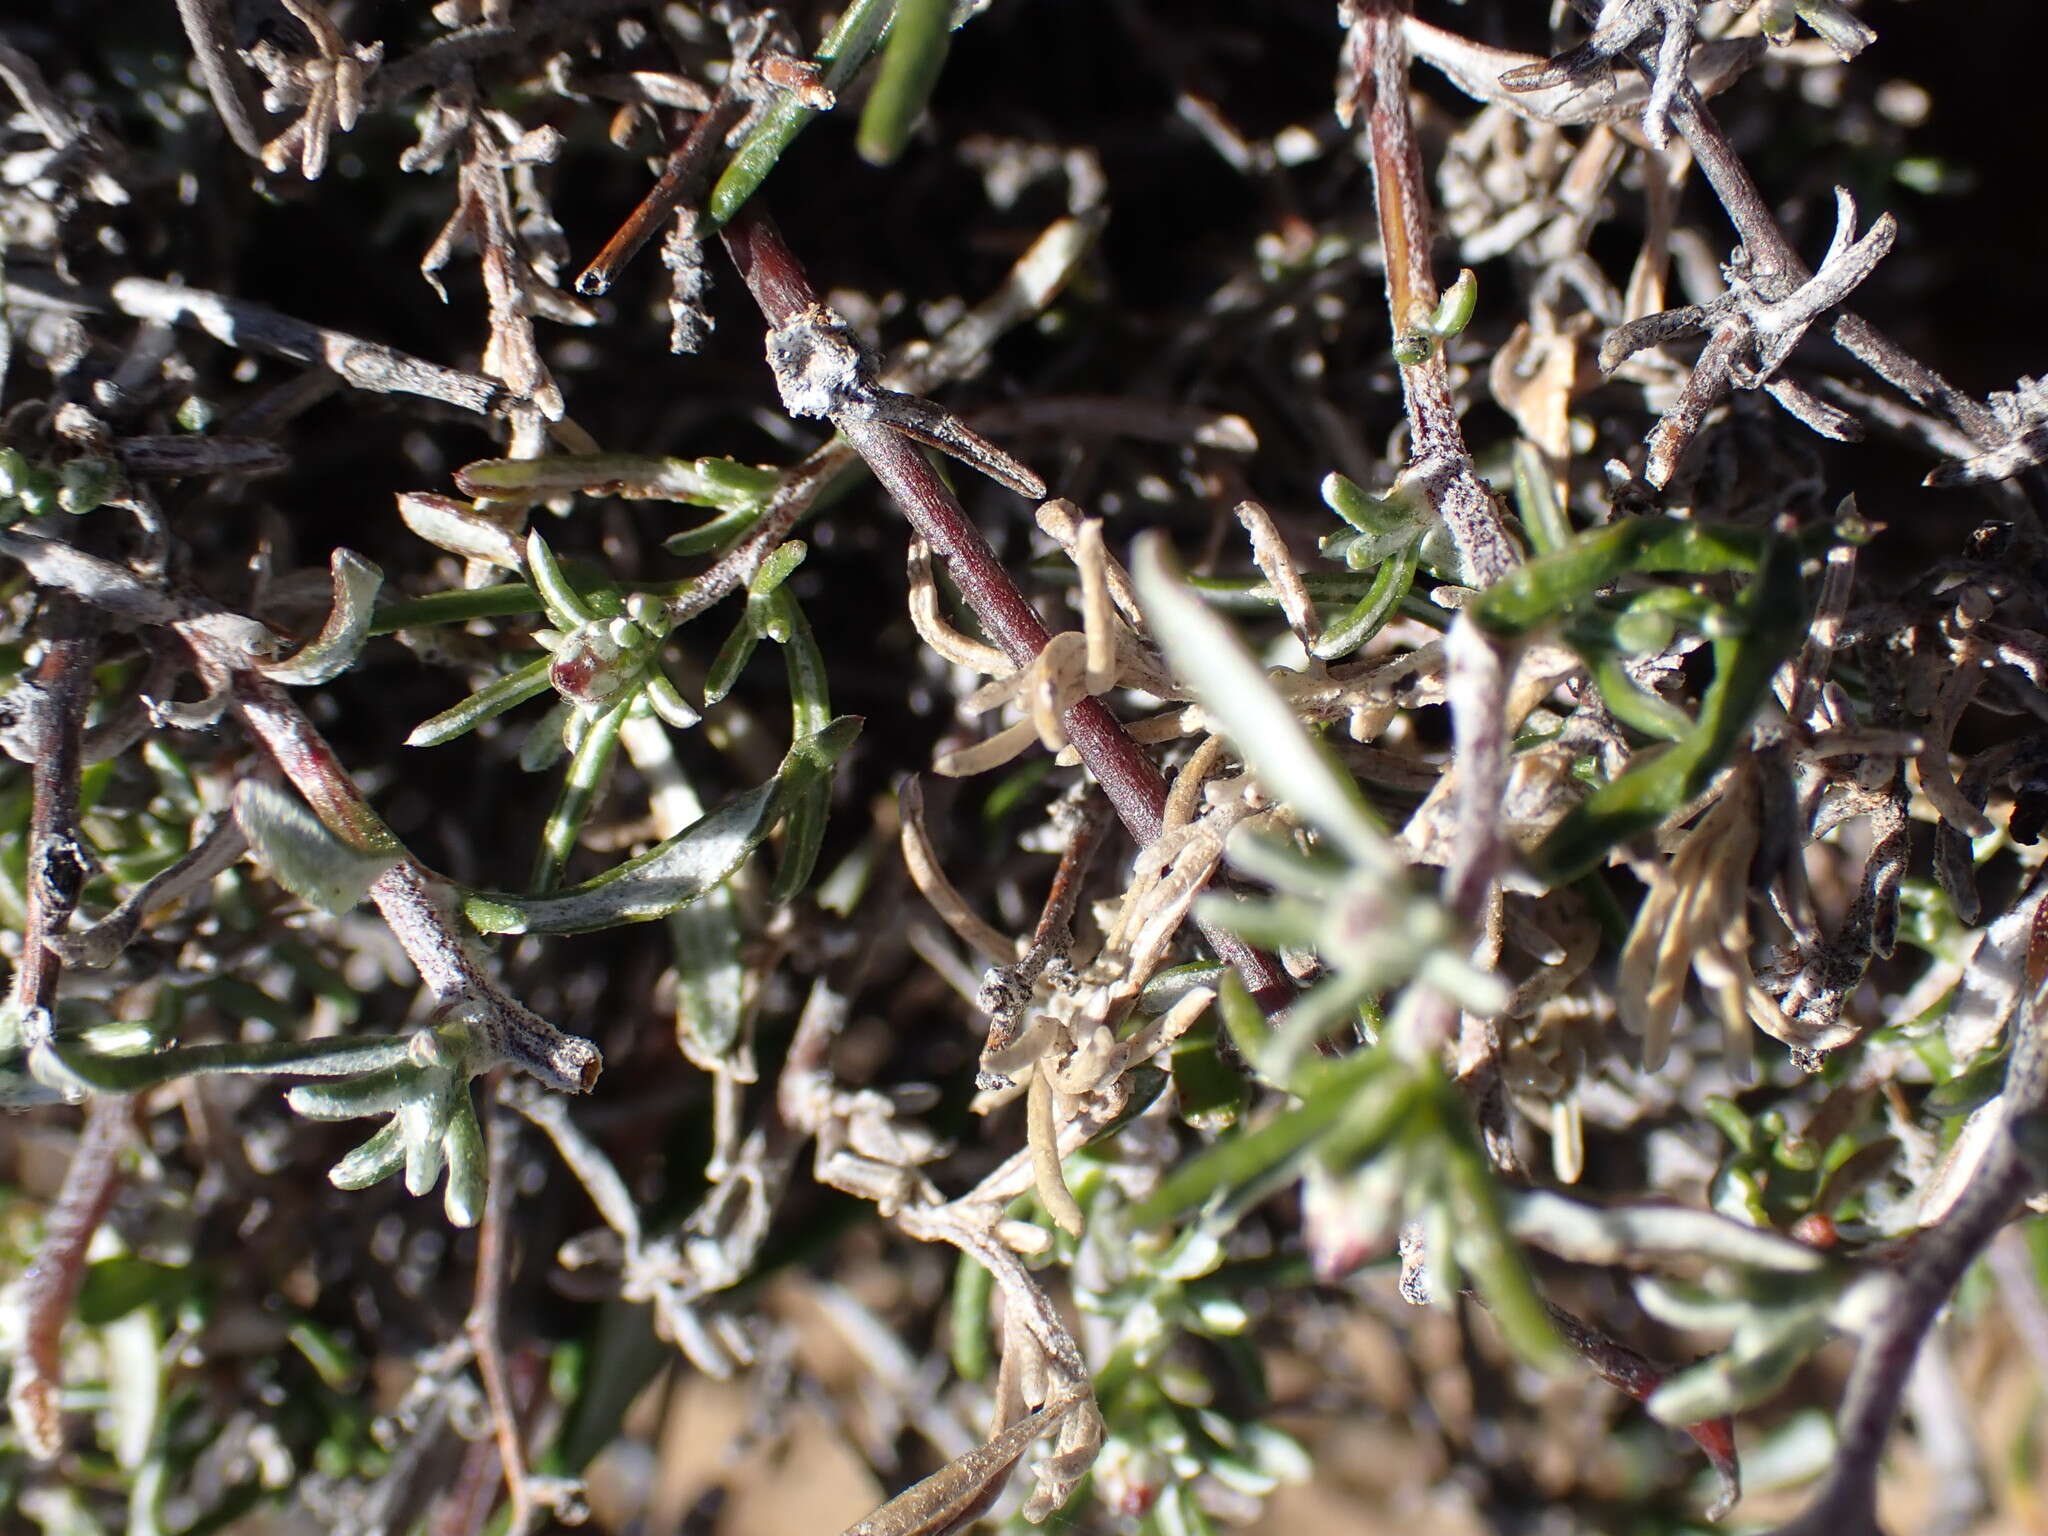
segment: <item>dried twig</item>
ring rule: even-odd
[[[25,920],[9,1005],[20,1029],[31,1042],[48,1031],[64,959],[54,940],[71,918],[89,872],[87,849],[78,826],[79,777],[83,767],[83,725],[92,690],[91,670],[99,647],[99,616],[74,597],[62,594],[50,600],[46,649],[25,697],[16,697],[34,716],[28,736],[34,748]]]
[[[503,1290],[514,1257],[510,1229],[514,1188],[513,1161],[517,1146],[516,1125],[492,1094],[487,1095],[486,1130],[489,1163],[488,1192],[479,1225],[472,1302],[463,1327],[485,1390],[503,1481],[511,1500],[509,1532],[523,1536],[544,1513],[553,1512],[568,1522],[581,1511],[580,1486],[573,1480],[535,1475],[528,1466],[518,1411],[507,1370],[501,1334]]]
[[[234,22],[228,0],[177,0],[177,7],[201,75],[230,140],[247,156],[260,162],[264,155],[264,125],[268,118],[253,80],[235,58]]]
[[[502,402],[504,389],[493,380],[436,365],[372,341],[289,317],[269,308],[232,297],[143,278],[121,278],[105,291],[71,286],[48,274],[13,266],[8,269],[5,292],[9,304],[76,314],[122,313],[141,320],[197,327],[229,346],[329,370],[355,389],[415,395],[481,414]]]
[[[370,806],[317,729],[260,666],[277,645],[270,631],[251,620],[227,612],[194,595],[177,596],[146,586],[123,568],[49,538],[0,531],[0,551],[20,559],[39,580],[124,619],[171,625],[189,647],[211,692],[232,706],[241,722],[334,835],[355,851],[392,860],[368,892],[443,1011],[474,1024],[497,1053],[555,1088],[587,1092],[600,1070],[600,1057],[590,1042],[563,1033],[507,994],[490,975],[478,941],[458,909],[453,888],[408,856]]]

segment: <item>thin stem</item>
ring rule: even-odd
[[[664,220],[673,213],[696,188],[714,152],[747,111],[749,105],[726,86],[706,111],[699,114],[680,144],[674,149],[657,181],[576,280],[576,291],[590,298],[604,294]]]
[[[329,370],[357,390],[415,395],[483,414],[502,402],[506,391],[497,380],[438,365],[376,342],[288,316],[267,307],[225,295],[140,277],[121,278],[105,291],[68,285],[53,274],[16,267],[7,273],[4,292],[7,304],[39,310],[92,314],[119,313],[138,319],[201,329],[233,348]]]
[[[1350,111],[1362,111],[1369,135],[1375,203],[1384,254],[1391,325],[1396,339],[1410,335],[1440,298],[1430,262],[1431,209],[1408,102],[1408,54],[1400,20],[1406,7],[1391,0],[1357,0],[1346,52]],[[1450,530],[1473,584],[1491,586],[1521,562],[1491,491],[1477,473],[1462,434],[1442,346],[1431,340],[1419,361],[1402,363],[1400,372],[1411,435],[1412,470]]]
[[[488,1191],[479,1225],[472,1301],[464,1327],[488,1401],[503,1480],[512,1502],[510,1529],[514,1534],[528,1531],[535,1513],[516,1407],[509,1384],[500,1336],[503,1286],[511,1256],[507,1230],[513,1184],[511,1164],[517,1138],[516,1124],[497,1102],[495,1093],[485,1092],[486,1134],[488,1138]]]
[[[267,752],[331,832],[363,850],[398,851],[398,860],[368,892],[424,983],[443,1007],[462,1011],[479,1025],[501,1055],[551,1086],[573,1092],[589,1091],[602,1065],[590,1042],[565,1034],[505,993],[489,974],[457,907],[452,888],[407,855],[362,795],[324,738],[282,690],[221,643],[202,620],[180,625],[208,676],[227,671],[231,703],[244,727]]]
[[[31,1457],[42,1462],[55,1459],[64,1445],[58,1396],[61,1385],[61,1334],[84,1276],[88,1246],[112,1204],[120,1182],[119,1156],[135,1129],[136,1101],[125,1096],[101,1095],[88,1101],[84,1130],[57,1197],[46,1218],[43,1240],[18,1287],[23,1329],[11,1365],[8,1399],[15,1428]]]
[[[83,765],[83,723],[91,692],[91,668],[98,651],[99,617],[70,595],[54,594],[47,601],[50,632],[27,701],[36,718],[26,907],[21,953],[14,976],[13,1005],[18,1020],[46,1017],[54,1004],[63,961],[51,938],[62,931],[76,907],[88,872],[78,822],[79,781]]]
[[[232,10],[226,0],[176,0],[177,8],[201,76],[229,138],[245,155],[260,162],[263,156],[263,136],[257,124],[268,119],[250,72],[239,66],[235,56]]]
[[[2042,1028],[2042,995],[2038,992],[2014,1017],[2015,1043],[2007,1074],[2000,1125],[1988,1149],[1946,1217],[1915,1237],[1880,1313],[1864,1331],[1837,1416],[1838,1448],[1825,1483],[1808,1509],[1772,1536],[1861,1536],[1876,1531],[1876,1480],[1885,1445],[1926,1334],[1967,1271],[2028,1197],[2047,1183],[2032,1153],[2048,1110],[2048,1036]]]
[[[1019,669],[1030,666],[1051,635],[989,545],[922,452],[911,440],[865,415],[839,411],[830,417],[836,429],[867,462],[919,536],[943,559],[961,594],[987,633]],[[1098,697],[1088,696],[1068,709],[1061,720],[1085,767],[1097,778],[1128,831],[1141,845],[1154,841],[1162,830],[1166,783],[1158,768]],[[820,300],[772,221],[752,202],[723,231],[726,247],[772,330],[792,323]],[[1220,929],[1203,922],[1201,929],[1218,954],[1239,969],[1252,993],[1268,1010],[1284,1005],[1294,988],[1276,962]]]

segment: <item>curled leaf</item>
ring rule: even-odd
[[[383,582],[381,569],[347,549],[336,548],[331,559],[333,598],[330,614],[319,635],[288,659],[261,665],[260,670],[273,681],[294,686],[319,685],[338,677],[353,665],[370,631],[376,593]]]
[[[396,499],[401,518],[411,531],[435,546],[468,559],[480,560],[507,570],[520,570],[525,562],[515,523],[452,497],[428,493],[400,493]]]

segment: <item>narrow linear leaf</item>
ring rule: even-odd
[[[1399,867],[1400,860],[1351,781],[1335,767],[1241,642],[1181,581],[1163,535],[1148,532],[1137,543],[1134,577],[1148,621],[1177,674],[1193,687],[1199,701],[1258,774],[1268,791],[1338,842],[1358,862],[1384,870]]]
[[[898,0],[871,94],[862,114],[856,141],[858,153],[870,164],[881,166],[892,164],[902,152],[925,109],[944,63],[948,48],[952,0]]]
[[[482,933],[581,933],[662,917],[695,901],[722,884],[767,837],[781,812],[782,780],[778,777],[724,803],[672,838],[588,882],[549,897],[524,897],[502,893],[474,893],[465,898],[465,912]]]
[[[1129,1220],[1136,1229],[1164,1225],[1218,1195],[1239,1190],[1288,1168],[1341,1120],[1352,1096],[1388,1064],[1388,1058],[1374,1050],[1349,1056],[1325,1069],[1310,1097],[1256,1126],[1230,1134],[1200,1154],[1182,1163],[1152,1194],[1132,1209]]]
[[[788,146],[818,114],[818,108],[807,106],[793,90],[772,104],[732,158],[707,197],[703,233],[711,233],[729,221],[760,186]],[[849,82],[868,58],[889,19],[893,0],[852,0],[819,47],[815,61],[823,66],[821,85],[834,93]]]
[[[1551,619],[1630,572],[1661,572],[1703,575],[1756,571],[1763,559],[1768,536],[1760,530],[1728,527],[1672,518],[1633,518],[1576,534],[1565,548],[1524,564],[1472,602],[1466,610],[1489,633],[1506,636],[1524,633]]]
[[[1351,654],[1377,634],[1398,610],[1403,599],[1408,595],[1419,567],[1419,553],[1412,546],[1393,555],[1378,568],[1371,588],[1348,613],[1325,629],[1309,649],[1318,660],[1336,660]]]
[[[406,746],[425,747],[443,744],[468,732],[484,722],[549,689],[551,657],[543,656],[491,682],[453,707],[419,724],[406,739]]]
[[[575,492],[590,496],[671,501],[737,512],[756,512],[780,483],[775,469],[743,464],[728,458],[689,458],[600,453],[550,456],[531,459],[493,459],[471,463],[456,472],[456,483],[467,496],[487,496],[521,493],[548,495]]]
[[[1553,885],[1587,874],[1618,843],[1649,830],[1706,789],[1747,731],[1777,668],[1804,636],[1807,610],[1800,584],[1797,553],[1786,541],[1776,541],[1765,556],[1762,569],[1744,596],[1739,615],[1743,632],[1714,642],[1716,673],[1702,701],[1696,726],[1685,738],[1642,765],[1633,767],[1570,810],[1526,859],[1533,872]]]
[[[446,623],[464,623],[477,618],[517,617],[540,613],[543,606],[536,591],[523,581],[478,588],[447,591],[412,599],[404,599],[379,606],[373,614],[369,632],[372,637],[411,628],[424,628]]]
[[[396,499],[401,518],[411,531],[434,546],[468,559],[480,560],[507,570],[517,571],[523,568],[523,551],[515,530],[502,515],[496,517],[454,497],[429,493],[400,493]]]

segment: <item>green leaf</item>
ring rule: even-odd
[[[730,693],[758,646],[761,636],[753,622],[751,612],[742,616],[714,659],[706,675],[703,698],[707,708],[719,703]]]
[[[1521,634],[1555,618],[1629,572],[1662,572],[1707,575],[1758,570],[1769,541],[1762,531],[1670,518],[1631,518],[1577,534],[1564,548],[1524,564],[1465,608],[1482,628],[1500,637]]]
[[[329,1180],[337,1189],[356,1190],[369,1187],[398,1172],[405,1162],[405,1143],[401,1123],[395,1117],[369,1139],[347,1154],[329,1170]]]
[[[403,1169],[407,1191],[423,1196],[448,1169],[444,1208],[451,1225],[471,1226],[480,1218],[485,1192],[486,1159],[472,1099],[470,1079],[499,1059],[496,1049],[459,1022],[416,1033],[407,1042],[407,1059],[390,1067],[343,1082],[302,1085],[286,1095],[292,1110],[310,1119],[333,1120],[388,1114],[389,1122],[330,1169],[329,1180],[343,1190],[367,1187]]]
[[[502,510],[493,516],[455,498],[433,493],[400,493],[396,499],[401,519],[412,532],[436,547],[472,560],[480,560],[512,572],[524,568],[523,548]]]
[[[1968,1114],[1996,1097],[2004,1088],[2011,1051],[2002,1049],[1981,1057],[1959,1074],[1936,1085],[1923,1099],[1922,1108],[1931,1114],[1945,1118]]]
[[[779,471],[717,457],[689,458],[600,453],[475,461],[457,471],[455,481],[466,495],[485,496],[525,493],[551,496],[571,492],[597,497],[662,500],[717,508],[730,512],[755,513],[773,495],[780,482]]]
[[[1373,869],[1398,870],[1402,862],[1351,780],[1329,758],[1236,635],[1207,609],[1179,578],[1163,535],[1150,531],[1137,542],[1134,577],[1149,624],[1177,675],[1190,685],[1205,710],[1255,771],[1268,791],[1330,837],[1356,862]]]
[[[1523,527],[1538,557],[1551,555],[1568,546],[1574,534],[1565,509],[1558,501],[1550,472],[1540,452],[1531,443],[1517,440],[1514,451],[1514,486],[1516,503]]]
[[[1412,544],[1435,521],[1427,506],[1416,503],[1400,485],[1383,498],[1375,497],[1346,477],[1332,471],[1321,483],[1320,491],[1325,504],[1350,526],[1352,534],[1340,534],[1325,542],[1324,552],[1343,559],[1354,571],[1373,567]]]
[[[1706,1258],[1745,1269],[1789,1275],[1818,1275],[1829,1263],[1823,1253],[1780,1234],[1711,1213],[1680,1206],[1643,1206],[1594,1207],[1549,1191],[1531,1190],[1516,1195],[1510,1205],[1509,1230],[1516,1236],[1574,1262],[1601,1265],[1637,1263],[1648,1257],[1683,1259]]]
[[[543,893],[554,888],[594,805],[617,749],[619,733],[634,702],[628,696],[588,722],[574,750],[551,812],[545,824],[529,884],[534,893]]]
[[[1469,323],[1476,309],[1477,291],[1476,274],[1469,268],[1463,268],[1451,287],[1443,293],[1429,320],[1427,328],[1432,335],[1446,338],[1461,333]]]
[[[1129,1219],[1135,1228],[1160,1226],[1219,1196],[1233,1194],[1287,1171],[1343,1119],[1359,1091],[1389,1066],[1390,1058],[1379,1050],[1360,1052],[1328,1066],[1316,1076],[1315,1086],[1306,1098],[1258,1125],[1229,1134],[1198,1155],[1182,1162],[1149,1197],[1132,1209]]]
[[[492,681],[458,704],[420,724],[406,737],[406,746],[423,747],[438,745],[461,736],[486,721],[549,689],[552,657],[545,655]]]
[[[662,546],[670,555],[687,556],[709,552],[735,540],[752,528],[760,518],[761,508],[749,506],[726,512],[701,524],[666,538]]]
[[[759,187],[787,147],[818,114],[818,109],[806,106],[794,92],[786,92],[769,106],[756,126],[735,153],[708,196],[701,234],[708,234],[727,224]],[[850,81],[872,51],[891,15],[892,0],[851,0],[819,48],[815,61],[823,66],[821,84],[835,93]]]
[[[488,933],[582,933],[665,916],[719,888],[766,838],[784,809],[785,785],[793,766],[788,760],[777,777],[725,803],[663,843],[589,881],[553,896],[525,897],[503,893],[465,893],[464,912],[480,931]],[[792,751],[808,765],[834,760],[857,735],[861,724],[856,717],[842,717]]]
[[[156,1305],[169,1314],[192,1289],[195,1277],[191,1269],[152,1261],[138,1256],[123,1254],[92,1262],[85,1270],[75,1307],[76,1320],[89,1327],[102,1327],[145,1305]]]
[[[447,591],[385,604],[375,609],[368,633],[374,637],[410,628],[422,628],[445,623],[464,623],[477,618],[514,617],[540,613],[544,609],[538,595],[528,583],[521,581],[478,588]]]
[[[339,914],[363,901],[374,883],[403,858],[402,848],[368,851],[348,845],[322,824],[296,795],[263,780],[247,779],[237,786],[234,798],[234,816],[260,862],[278,884],[322,911]]]
[[[546,541],[537,530],[531,530],[526,541],[526,554],[528,574],[541,598],[551,621],[564,630],[572,630],[591,624],[598,614],[567,577]]]
[[[780,859],[768,894],[771,902],[780,903],[793,900],[808,884],[822,845],[829,811],[831,784],[831,768],[820,768],[800,759],[791,762],[785,776],[785,834]]]
[[[1506,1229],[1500,1191],[1479,1147],[1460,1123],[1445,1139],[1452,1144],[1446,1147],[1457,1256],[1500,1325],[1508,1344],[1524,1361],[1551,1372],[1562,1369],[1570,1358],[1533,1280],[1526,1259]],[[1448,1128],[1451,1116],[1464,1117],[1465,1109],[1454,1097],[1440,1092],[1438,1100]]]
[[[1411,588],[1420,563],[1419,553],[1412,545],[1388,558],[1378,569],[1371,588],[1346,615],[1324,629],[1309,649],[1317,660],[1330,661],[1349,655],[1371,639],[1394,615]]]
[[[873,88],[863,111],[856,140],[858,154],[871,165],[891,165],[901,153],[924,110],[941,71],[948,47],[953,0],[898,0]]]
[[[1641,687],[1628,673],[1620,658],[1611,651],[1582,652],[1603,702],[1618,721],[1654,738],[1673,742],[1682,741],[1696,723],[1678,705]]]
[[[38,1047],[37,1075],[48,1073],[75,1090],[130,1094],[190,1075],[274,1075],[335,1076],[375,1071],[406,1059],[407,1037],[377,1037],[348,1040],[221,1042],[118,1054],[94,1052],[60,1035]]]
[[[1807,615],[1795,550],[1785,541],[1772,541],[1762,558],[1762,568],[1744,595],[1738,615],[1742,633],[1715,640],[1716,673],[1703,698],[1697,723],[1684,739],[1630,769],[1574,807],[1526,858],[1532,871],[1553,886],[1590,872],[1613,846],[1654,827],[1704,791],[1748,731],[1778,665],[1790,655],[1804,635]]]
[[[992,1361],[991,1336],[991,1303],[994,1278],[988,1269],[964,1251],[958,1256],[949,1309],[949,1347],[955,1371],[963,1380],[976,1381],[986,1378]]]
[[[779,589],[802,563],[808,552],[807,546],[800,540],[789,540],[778,545],[764,560],[747,586],[750,599],[764,600]]]
[[[1670,1376],[1645,1402],[1651,1414],[1665,1423],[1680,1427],[1728,1414],[1774,1399],[1799,1365],[1829,1340],[1831,1330],[1824,1315],[1808,1310],[1737,1335],[1727,1351]]]

